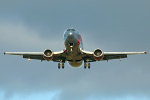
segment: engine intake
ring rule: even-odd
[[[52,51],[53,50],[47,49],[44,51],[44,55],[43,56],[45,60],[49,61],[53,59],[54,55]]]
[[[95,50],[94,51],[93,56],[96,61],[98,61],[102,60],[102,59],[104,56],[104,54],[102,50],[101,49],[97,49]]]

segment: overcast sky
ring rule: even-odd
[[[150,49],[150,0],[0,0],[0,100],[150,100],[150,57],[149,53]],[[32,60],[29,62],[21,56],[15,56],[3,55],[3,51],[10,51],[14,52],[25,51],[43,51],[48,48],[57,51],[64,49],[63,40],[63,33],[68,27],[73,27],[79,30],[80,34],[82,35],[83,41],[84,49],[90,51],[94,51],[94,49],[99,48],[105,51],[147,51],[148,55],[134,55],[130,56],[126,59],[118,60],[102,61],[94,63],[91,63],[91,69],[84,69],[83,66],[76,68],[71,67],[68,63],[65,63],[65,70],[58,69],[58,63],[52,62]]]

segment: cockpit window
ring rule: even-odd
[[[70,31],[70,29],[67,29],[67,31]]]
[[[72,31],[75,31],[75,29],[72,29]]]
[[[67,29],[67,31],[75,31],[75,29]]]

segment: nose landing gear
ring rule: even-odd
[[[70,48],[70,52],[73,53],[73,49],[74,43],[69,43]]]

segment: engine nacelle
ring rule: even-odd
[[[53,50],[47,49],[44,51],[44,55],[43,56],[45,60],[49,61],[53,59],[54,55],[55,54],[51,51]]]
[[[96,61],[99,61],[103,59],[104,55],[103,51],[101,49],[97,49],[95,50],[94,51],[93,56]]]

